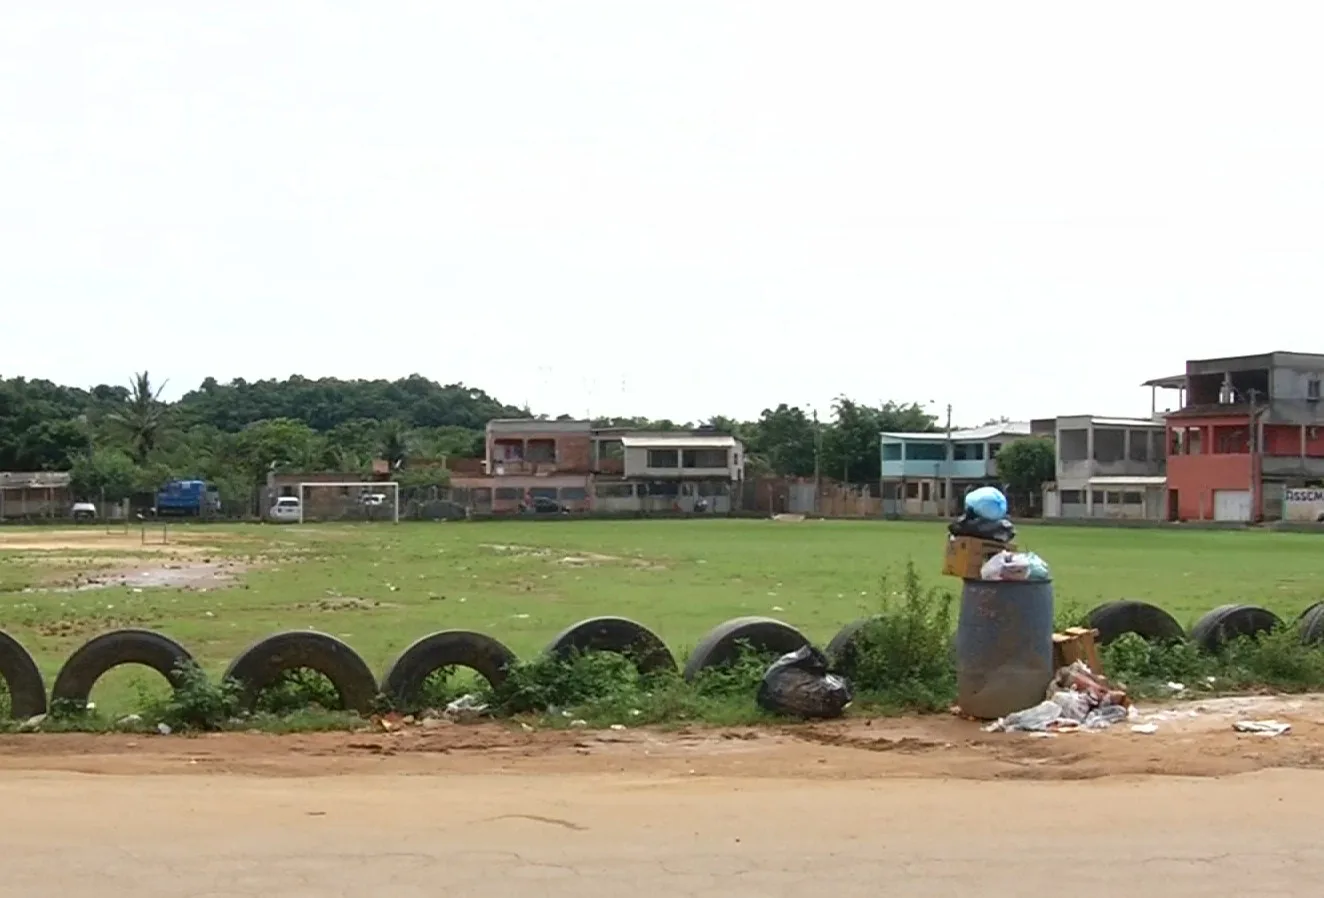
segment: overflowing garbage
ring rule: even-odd
[[[849,682],[844,677],[829,672],[829,663],[825,653],[807,644],[798,650],[781,656],[766,669],[755,698],[760,707],[770,712],[803,718],[834,718],[842,715],[853,699]]]
[[[1037,705],[1008,715],[984,727],[985,732],[1058,732],[1082,729],[1091,730],[1104,729],[1130,717],[1132,704],[1125,691],[1112,687],[1105,678],[1094,673],[1080,660],[1059,669],[1047,688],[1045,700]]]
[[[995,487],[987,486],[973,490],[965,496],[963,513],[948,525],[949,535],[944,573],[965,579],[993,581],[1010,580],[1050,580],[1050,572],[1047,563],[1035,553],[1019,551],[1014,544],[1015,528],[1008,516],[1008,504],[1005,494]]]

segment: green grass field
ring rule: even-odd
[[[770,615],[794,624],[821,645],[842,625],[879,607],[885,578],[895,583],[910,558],[934,585],[960,585],[938,575],[945,536],[941,525],[874,522],[703,521],[570,521],[284,527],[262,526],[182,527],[172,530],[171,554],[96,530],[80,532],[77,545],[39,548],[60,534],[40,529],[0,531],[0,626],[32,651],[50,684],[64,659],[87,638],[112,627],[139,626],[162,630],[188,647],[209,673],[217,674],[246,644],[280,629],[312,628],[340,636],[357,649],[377,672],[411,641],[433,630],[467,627],[498,637],[524,659],[538,652],[559,629],[589,616],[631,616],[655,630],[681,659],[709,628],[733,616]],[[1324,542],[1312,535],[1257,532],[1191,532],[1026,526],[1017,541],[1045,558],[1052,570],[1059,604],[1083,610],[1121,596],[1148,600],[1169,609],[1184,625],[1227,601],[1261,604],[1289,620],[1324,594]],[[75,572],[197,564],[221,558],[248,566],[235,583],[205,591],[171,588],[60,590]],[[138,690],[160,691],[165,685],[131,668],[107,675],[92,696],[102,708],[130,707]]]

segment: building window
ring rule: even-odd
[[[600,460],[607,459],[622,459],[624,455],[623,442],[619,439],[599,440],[598,447],[598,456]]]
[[[995,442],[989,444],[988,451],[990,461],[995,459],[999,456],[1003,444]]]
[[[679,496],[680,492],[679,483],[672,481],[655,481],[639,485],[640,495],[646,495],[652,497],[673,498]]]
[[[595,485],[595,495],[599,498],[630,498],[634,496],[634,485],[629,483],[600,483]]]
[[[281,489],[281,497],[292,497],[295,495],[295,491],[294,487],[290,486],[283,486]]]
[[[536,487],[529,490],[530,495],[532,499],[556,500],[558,491],[556,487]]]
[[[564,487],[559,490],[559,499],[567,501],[581,501],[587,499],[587,490],[582,487]]]
[[[1085,505],[1086,499],[1084,491],[1076,490],[1064,490],[1060,492],[1060,505]]]
[[[906,499],[916,499],[919,495],[919,483],[912,481],[906,483]]]
[[[1110,506],[1117,506],[1121,504],[1121,494],[1116,491],[1108,491],[1106,494],[1106,504]]]
[[[984,459],[984,447],[983,443],[963,444],[958,443],[953,445],[953,460],[960,461],[978,461]]]
[[[1126,505],[1138,506],[1143,504],[1143,493],[1134,491],[1128,491],[1123,493],[1123,504]]]
[[[649,449],[647,452],[647,467],[652,468],[679,468],[679,451],[672,449]]]
[[[524,446],[521,440],[497,440],[494,444],[493,451],[494,459],[498,461],[522,461],[524,456]]]
[[[1092,504],[1100,506],[1105,504],[1104,492],[1100,490],[1094,490],[1092,493]]]
[[[728,467],[728,451],[724,449],[691,449],[682,451],[682,467],[693,469],[724,469]]]
[[[1129,448],[1128,459],[1133,462],[1149,462],[1149,437],[1146,431],[1133,430],[1129,432]]]
[[[939,442],[913,442],[906,445],[905,455],[907,460],[940,462],[946,459],[946,445]]]
[[[476,505],[490,505],[492,500],[492,489],[487,487],[473,488],[470,492],[470,501]]]
[[[730,484],[725,482],[717,481],[702,481],[697,484],[697,494],[702,497],[720,497],[729,495],[730,491]]]
[[[541,439],[530,439],[527,444],[526,460],[532,463],[555,463],[557,459],[556,454],[556,441],[552,439]]]
[[[903,460],[902,443],[884,443],[882,446],[882,461],[899,461]]]
[[[523,499],[523,492],[520,488],[506,487],[497,487],[495,490],[495,498],[498,500],[511,501]]]
[[[1310,400],[1319,400],[1321,397],[1321,391],[1320,380],[1316,378],[1311,378],[1307,383],[1307,398]]]

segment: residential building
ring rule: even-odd
[[[957,506],[954,500],[976,486],[998,483],[996,457],[1004,444],[1031,435],[1031,425],[1027,422],[1008,422],[949,432],[913,433],[881,433],[881,487],[884,514],[950,515]],[[947,482],[951,480],[951,498],[947,493]]]
[[[692,511],[704,504],[711,512],[730,512],[734,488],[744,477],[744,448],[736,438],[706,429],[654,432],[617,428],[596,428],[587,420],[496,419],[487,425],[485,476],[452,476],[452,498],[479,513],[515,512],[539,499],[550,499],[576,511]]]
[[[67,517],[72,513],[71,473],[65,472],[40,471],[36,472],[0,472],[0,520]]]
[[[1255,521],[1282,518],[1286,490],[1319,486],[1324,480],[1324,404],[1321,400],[1321,382],[1324,378],[1324,355],[1275,351],[1267,354],[1187,361],[1184,374],[1145,382],[1147,387],[1177,391],[1179,407],[1166,415],[1167,477],[1167,519],[1175,520]]]
[[[1165,426],[1162,420],[1088,415],[1072,415],[1055,418],[1052,430],[1055,447],[1055,482],[1046,486],[1044,492],[1044,516],[1068,518],[1118,518],[1163,520],[1165,507]]]

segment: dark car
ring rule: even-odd
[[[533,499],[532,504],[528,509],[529,512],[537,514],[569,514],[569,509],[558,501],[550,498],[540,496]]]

